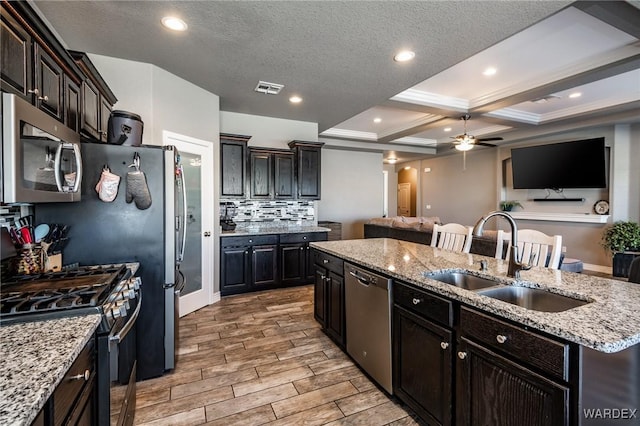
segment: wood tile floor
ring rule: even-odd
[[[174,371],[162,377],[138,382],[135,423],[139,425],[263,425],[420,425],[411,411],[395,399],[389,397],[366,377],[359,369],[320,329],[313,317],[313,286],[303,286],[222,298],[220,302],[197,311],[180,319],[179,357]],[[116,420],[117,408],[112,406],[112,423]],[[123,386],[115,391],[122,393]]]

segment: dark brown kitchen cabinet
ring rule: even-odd
[[[53,392],[52,395],[38,414],[32,425],[53,426],[65,425],[74,426],[91,426],[97,424],[97,414],[96,410],[97,402],[96,369],[95,340],[92,336]]]
[[[229,134],[220,134],[221,166],[221,177],[220,194],[221,198],[226,199],[230,198],[234,199],[238,198],[242,199],[246,198],[246,184],[247,144],[250,136],[235,135]]]
[[[295,172],[298,199],[317,200],[321,198],[321,149],[323,143],[299,141],[295,140],[289,143],[289,147],[294,151],[296,157],[295,164],[296,169]]]
[[[279,153],[277,152],[273,154],[274,170],[274,199],[293,199],[295,195],[294,164],[294,158],[293,153]]]
[[[463,306],[460,311],[460,328],[461,336],[457,348],[457,388],[456,425],[474,425],[478,424],[535,426],[552,425],[569,425],[570,388],[567,382],[569,366],[569,348],[567,344],[467,308]]]
[[[452,306],[451,302],[428,292],[399,282],[394,282],[393,334],[393,382],[394,393],[430,425],[448,425],[452,423],[453,407],[453,358],[454,342],[453,331],[449,328],[452,324]]]
[[[0,44],[1,64],[0,68],[1,82],[1,90],[16,94],[31,102],[33,97],[28,91],[31,87],[33,61],[32,42],[31,36],[27,32],[9,13],[5,13],[5,5],[3,4],[0,19]]]
[[[309,242],[318,241],[327,241],[327,232],[314,232],[312,233],[306,233],[282,234],[280,237],[279,254],[280,258],[280,279],[282,285],[296,285],[312,283],[315,275]]]
[[[62,69],[44,49],[41,45],[35,44],[34,48],[35,56],[35,83],[33,91],[36,106],[60,121],[64,122],[63,107],[63,86],[64,74]]]
[[[68,124],[69,115],[73,116],[79,105],[74,105],[74,93],[69,91],[69,87],[74,87],[76,96],[82,79],[82,74],[69,54],[42,21],[27,2],[2,2],[1,9],[0,39],[2,56],[1,79],[1,87],[3,91],[16,94],[63,123]],[[77,125],[74,129],[72,121],[70,128],[77,130]],[[69,107],[73,111],[66,111]]]
[[[322,326],[324,332],[341,347],[344,349],[346,344],[346,334],[344,288],[344,263],[342,259],[317,250],[312,250],[314,266],[314,317]]]
[[[86,137],[93,141],[103,142],[107,142],[107,130],[109,117],[113,106],[117,101],[117,99],[109,87],[103,79],[85,52],[69,51],[69,53],[83,74],[84,79],[81,86],[81,117],[80,132]]]
[[[65,75],[64,84],[64,98],[65,124],[70,128],[76,132],[79,132],[80,126],[80,117],[81,113],[80,108],[80,102],[81,98],[80,87],[73,81],[66,76]]]
[[[293,199],[295,194],[294,165],[293,152],[269,149],[261,149],[249,148],[249,171],[250,199]]]
[[[277,260],[278,252],[277,235],[272,244],[254,245],[251,250],[251,258],[252,278],[251,283],[255,290],[262,290],[276,287],[279,283],[278,277]]]
[[[221,237],[221,276],[220,291],[223,296],[270,288],[278,285],[277,255],[278,235],[260,235],[248,237]]]
[[[249,149],[249,165],[250,199],[268,199],[273,198],[273,188],[272,155],[269,151],[261,150]]]

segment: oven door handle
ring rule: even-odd
[[[142,302],[142,293],[141,290],[138,294],[139,298],[138,299],[138,303],[135,309],[130,318],[125,325],[121,328],[117,334],[111,333],[109,336],[109,342],[112,343],[118,344],[124,339],[135,323],[139,315],[140,310]]]

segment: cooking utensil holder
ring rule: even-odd
[[[32,244],[23,244],[18,251],[18,256],[16,257],[16,261],[14,265],[14,272],[17,274],[24,275],[37,274],[43,272],[43,252],[40,245]]]

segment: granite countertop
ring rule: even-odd
[[[0,395],[0,423],[15,425],[30,425],[44,405],[95,331],[101,320],[101,315],[95,314],[49,320],[7,325],[0,326]]]
[[[506,276],[508,262],[484,256],[449,252],[414,243],[384,238],[318,242],[309,243],[312,247],[398,279],[418,286],[479,309],[601,352],[614,353],[640,343],[640,285],[616,280],[563,271],[537,267],[521,272],[521,279],[517,282],[512,278]],[[501,283],[538,288],[591,302],[581,306],[557,313],[534,311],[481,295],[474,292],[427,278],[424,273],[451,270],[468,271],[475,275],[498,279]],[[480,272],[480,260],[487,260],[488,271]]]
[[[330,228],[318,226],[306,226],[301,225],[297,226],[291,226],[285,225],[279,226],[270,225],[266,226],[259,226],[237,229],[233,231],[223,231],[221,235],[222,237],[231,236],[258,235],[278,234],[295,233],[325,232],[331,232]]]

